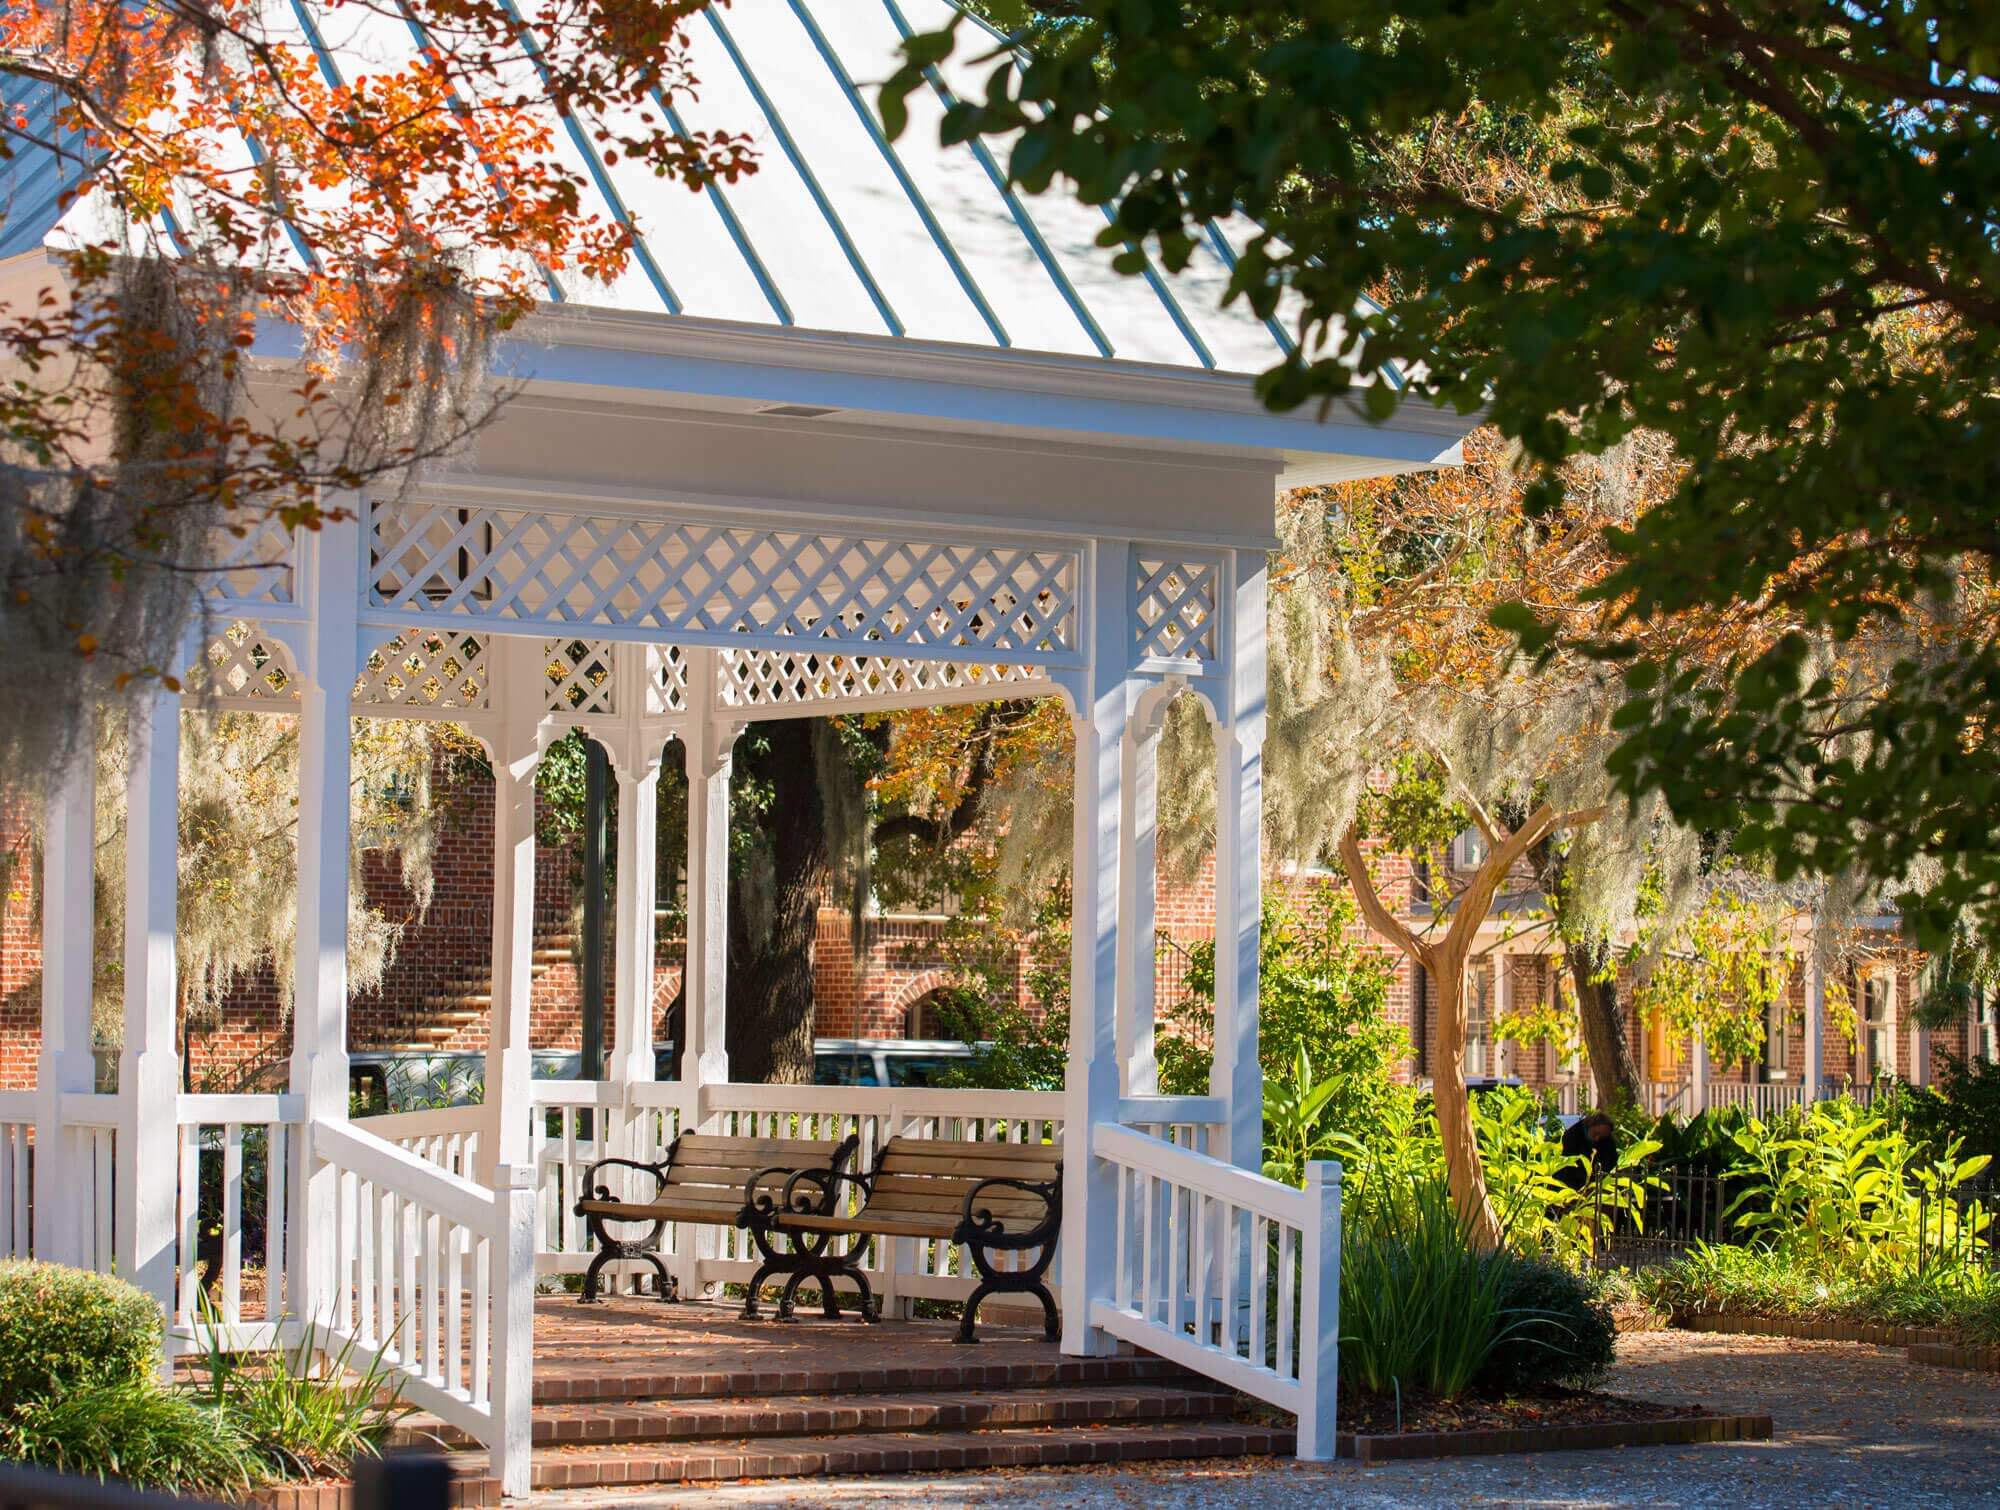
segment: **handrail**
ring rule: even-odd
[[[1220,1097],[1200,1095],[1145,1095],[1122,1097],[1118,1103],[1117,1121],[1122,1124],[1168,1125],[1187,1124],[1218,1124],[1229,1120],[1226,1102]]]
[[[484,1126],[487,1114],[483,1106],[475,1102],[456,1106],[384,1113],[352,1119],[352,1124],[380,1138],[391,1141],[475,1130]]]
[[[1097,1123],[1093,1129],[1092,1152],[1117,1163],[1143,1167],[1151,1165],[1172,1178],[1175,1184],[1302,1228],[1311,1216],[1305,1192],[1197,1151],[1172,1144],[1115,1124]]]
[[[267,1124],[273,1123],[296,1124],[303,1120],[303,1100],[295,1094],[287,1092],[271,1094],[182,1094],[176,1098],[176,1114],[179,1125],[244,1123]]]
[[[491,1233],[500,1204],[493,1191],[432,1164],[370,1132],[363,1132],[338,1121],[316,1121],[312,1128],[316,1155],[393,1189],[460,1225]]]

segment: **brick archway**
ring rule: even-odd
[[[918,1037],[911,1027],[922,1025],[926,1000],[937,992],[957,985],[957,977],[950,971],[938,969],[928,971],[916,976],[902,987],[893,1003],[892,1010],[902,1022],[904,1038]],[[922,1036],[935,1036],[928,1033]]]

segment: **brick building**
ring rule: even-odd
[[[452,792],[453,816],[439,838],[432,905],[419,920],[390,857],[372,854],[365,865],[370,902],[408,927],[381,988],[353,1000],[350,1017],[352,1049],[478,1052],[486,1046],[492,904],[492,797],[490,785],[474,781]],[[820,1037],[891,1039],[932,1035],[924,1009],[930,994],[952,983],[951,922],[941,915],[892,914],[863,917],[864,947],[852,946],[854,920],[845,908],[823,908],[816,939],[817,1033]],[[1915,980],[1907,963],[1850,970],[1844,983],[1856,1010],[1856,1032],[1828,1031],[1823,1048],[1827,1082],[1872,1078],[1874,1064],[1892,1064],[1897,1079],[1934,1079],[1945,1055],[1996,1055],[1994,1004],[1963,1024],[1923,1033],[1908,1021]],[[24,812],[0,814],[7,901],[0,919],[0,1089],[32,1087],[38,1050],[40,946],[37,877]],[[1531,953],[1502,953],[1496,926],[1492,952],[1475,955],[1468,999],[1467,1075],[1515,1076],[1538,1087],[1573,1083],[1588,1072],[1545,1045],[1512,1043],[1495,1037],[1497,965],[1514,1006],[1545,1000],[1556,985],[1550,959]],[[580,978],[571,905],[573,853],[556,847],[538,855],[532,1042],[537,1049],[576,1050],[581,1043]],[[273,974],[266,970],[233,992],[218,1027],[189,1043],[194,1085],[225,1089],[284,1059],[290,1036]],[[1162,877],[1157,894],[1156,996],[1163,1011],[1182,998],[1190,946],[1214,936],[1215,895],[1212,862],[1189,881]],[[1794,974],[1788,1012],[1775,1022],[1768,1064],[1708,1066],[1712,1084],[1797,1083],[1803,1078],[1805,981]],[[1436,1051],[1436,988],[1407,960],[1398,960],[1387,1011],[1411,1036],[1406,1075],[1425,1079]],[[1628,1028],[1644,1078],[1668,1083],[1688,1078],[1689,1048],[1629,1016]],[[656,1033],[665,1036],[665,1015],[679,988],[683,943],[664,912],[657,949]],[[1409,907],[1412,881],[1404,863],[1394,860],[1378,878],[1393,905]],[[1267,888],[1300,897],[1324,878],[1287,871],[1267,876]],[[1011,970],[1014,1000],[1032,1009],[1025,956]],[[614,963],[606,958],[606,997],[614,988]]]

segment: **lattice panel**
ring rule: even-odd
[[[579,714],[613,714],[617,712],[615,689],[616,645],[612,642],[575,639],[557,639],[544,642],[547,684],[544,707],[549,711]]]
[[[1006,697],[1021,683],[1043,684],[1044,674],[1035,667],[940,661],[903,657],[828,654],[811,652],[740,651],[723,654],[721,702],[730,707],[769,707],[881,697],[912,696],[947,690],[991,688],[994,697]]]
[[[370,510],[371,602],[381,608],[553,625],[647,628],[667,634],[758,634],[1059,655],[1076,647],[1077,552],[1061,548],[930,543],[866,536],[614,518],[511,508],[481,509],[383,504]]]
[[[355,688],[355,702],[409,708],[484,710],[490,706],[488,680],[490,653],[487,641],[466,633],[408,630],[396,636],[369,654]]]
[[[653,716],[684,711],[688,705],[688,683],[689,667],[685,654],[678,646],[671,646],[658,650],[648,650],[646,715]]]
[[[189,679],[210,696],[249,703],[295,703],[298,698],[298,678],[289,650],[282,642],[264,635],[256,624],[239,620],[208,641]]]
[[[242,536],[219,530],[214,538],[212,561],[214,569],[203,576],[203,593],[213,600],[239,602],[286,603],[294,602],[294,535],[278,519],[268,516],[246,527]]]
[[[1210,662],[1218,659],[1215,637],[1217,604],[1219,593],[1219,568],[1216,563],[1164,559],[1135,554],[1135,643],[1139,657]]]

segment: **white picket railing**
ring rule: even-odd
[[[32,1255],[33,1141],[40,1100],[34,1091],[0,1091],[0,1257],[26,1258]]]
[[[331,1316],[324,1320],[334,1349],[350,1348],[354,1363],[380,1362],[396,1371],[403,1398],[471,1435],[491,1449],[494,1473],[510,1495],[528,1488],[529,1412],[532,1377],[533,1211],[532,1170],[503,1168],[493,1190],[450,1172],[353,1124],[326,1122],[310,1128],[312,1160],[334,1172]]]
[[[61,1206],[66,1221],[72,1222],[70,1251],[80,1256],[82,1266],[101,1272],[116,1271],[115,1188],[121,1101],[113,1094],[68,1093],[60,1096],[59,1113],[68,1166],[77,1188],[64,1191]]]
[[[473,1103],[448,1107],[378,1115],[356,1120],[355,1125],[435,1166],[469,1179],[477,1177],[479,1145],[487,1114],[484,1107]]]
[[[1119,1180],[1113,1297],[1091,1301],[1090,1323],[1136,1346],[1298,1415],[1298,1457],[1323,1461],[1334,1457],[1339,1333],[1340,1176],[1339,1164],[1313,1163],[1303,1191],[1123,1126],[1101,1123],[1092,1129],[1091,1152],[1114,1166]]]
[[[285,1288],[292,1145],[301,1117],[296,1096],[278,1095],[183,1095],[177,1098],[179,1281],[169,1343],[177,1350],[205,1350],[212,1344],[247,1350],[281,1345],[293,1330]],[[263,1292],[245,1312],[245,1270],[252,1271]],[[218,1176],[212,1191],[204,1188],[203,1169],[214,1169]],[[247,1240],[261,1229],[261,1243]],[[213,1231],[212,1246],[202,1242]]]
[[[1742,1107],[1761,1120],[1766,1120],[1783,1112],[1805,1105],[1804,1088],[1796,1084],[1712,1081],[1706,1086],[1705,1105],[1702,1109]]]

